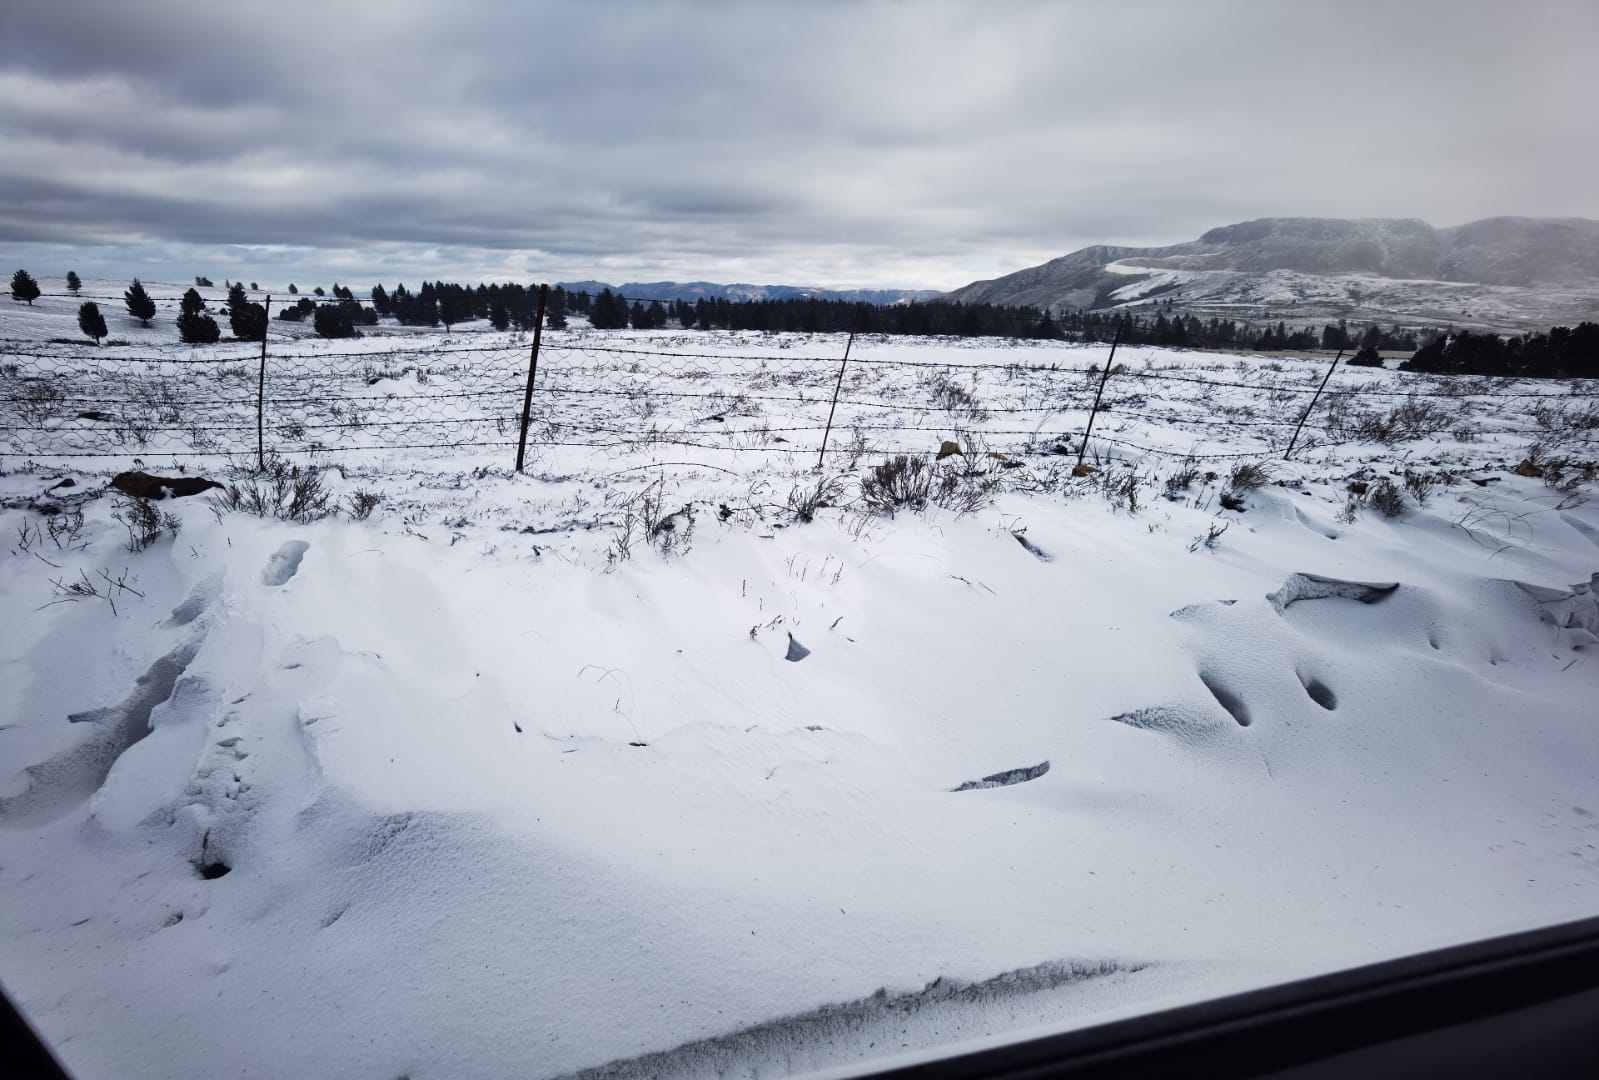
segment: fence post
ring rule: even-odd
[[[524,465],[527,436],[530,420],[530,410],[536,372],[549,286],[545,283],[540,285],[536,312],[534,334],[530,355],[529,370],[525,389],[515,470],[520,474]]]
[[[1081,468],[1085,456],[1089,438],[1100,403],[1104,387],[1112,369],[1115,353],[1121,337],[1124,323],[1119,320],[1110,352],[1105,364],[1088,421],[1077,461],[1077,467]]]
[[[838,398],[852,345],[855,331],[851,330],[841,362],[822,443],[818,458],[817,467],[818,471],[822,468]]]
[[[258,444],[258,469],[264,470],[264,384],[267,350],[267,333],[270,324],[269,321],[263,325],[261,343],[258,382],[258,422],[257,426]],[[270,293],[265,298],[263,310],[268,320],[271,301]]]
[[[1283,460],[1287,461],[1293,452],[1298,436],[1319,398],[1320,394],[1328,383],[1342,355],[1344,350],[1340,349],[1322,382],[1314,394],[1299,422],[1285,452]]]

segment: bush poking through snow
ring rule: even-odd
[[[1181,501],[1183,495],[1200,476],[1200,472],[1192,457],[1184,459],[1175,472],[1166,478],[1164,485],[1165,498],[1172,501]]]
[[[1374,412],[1361,414],[1349,424],[1347,434],[1358,440],[1375,442],[1390,446],[1406,441],[1429,437],[1448,431],[1455,426],[1458,418],[1454,413],[1429,401],[1411,397],[1385,414]]]
[[[1271,479],[1267,470],[1261,463],[1245,462],[1235,466],[1229,476],[1228,487],[1231,491],[1241,494],[1257,490],[1265,486]]]
[[[1435,484],[1434,478],[1423,473],[1407,470],[1403,473],[1403,481],[1405,490],[1415,501],[1418,506],[1425,506]]]
[[[220,517],[223,512],[243,511],[260,517],[307,523],[327,517],[336,510],[331,492],[326,487],[320,470],[316,465],[297,466],[275,456],[268,458],[264,465],[234,466],[229,471],[232,481],[210,499],[213,510]]]
[[[127,550],[135,553],[145,550],[158,540],[163,532],[169,531],[175,535],[181,524],[175,516],[158,510],[153,502],[146,498],[119,497],[118,505],[112,512],[112,517],[124,525],[128,532]]]
[[[892,515],[898,510],[904,508],[919,510],[926,507],[932,492],[933,470],[923,458],[906,455],[899,455],[868,470],[861,482],[861,495],[868,507],[875,511]]]
[[[349,496],[349,514],[352,519],[358,521],[366,520],[382,500],[382,496],[376,493],[362,489],[358,489]]]
[[[1144,478],[1139,475],[1135,467],[1129,465],[1125,470],[1107,469],[1101,476],[1101,490],[1114,509],[1127,511],[1130,515],[1136,514],[1139,508],[1139,494]]]
[[[846,490],[843,477],[823,477],[813,485],[793,485],[787,499],[787,508],[799,523],[811,523],[820,509],[837,505],[843,500]]]
[[[1396,518],[1402,515],[1406,508],[1403,494],[1399,486],[1395,484],[1391,477],[1383,476],[1371,485],[1368,496],[1368,503],[1388,518]]]
[[[1195,537],[1188,547],[1189,552],[1196,552],[1202,547],[1207,550],[1214,551],[1218,547],[1220,538],[1230,526],[1230,522],[1223,522],[1219,524],[1212,524],[1205,535]]]

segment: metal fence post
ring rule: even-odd
[[[530,423],[530,410],[536,372],[548,292],[548,284],[540,284],[537,306],[533,341],[531,346],[529,370],[525,389],[518,447],[514,471],[520,473],[524,465],[527,436]]]
[[[267,333],[270,323],[265,321],[262,330],[258,384],[258,402],[257,431],[258,469],[264,470],[264,383],[267,352]],[[268,293],[263,306],[264,316],[269,319],[271,297]]]
[[[1284,454],[1283,460],[1287,461],[1293,452],[1299,434],[1328,382],[1342,356],[1344,350],[1340,349],[1322,382],[1316,391],[1299,422]]]
[[[1110,352],[1104,367],[1090,414],[1076,464],[1080,468],[1083,464],[1089,439],[1102,396],[1103,390],[1111,372],[1116,350],[1122,335],[1123,321],[1118,321]]]
[[[831,428],[842,383],[856,331],[852,330],[849,335],[841,362],[822,443],[818,458],[817,468],[821,469],[823,465]]]

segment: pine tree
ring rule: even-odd
[[[212,344],[220,339],[220,329],[214,318],[201,312],[198,308],[190,310],[186,296],[184,310],[176,320],[182,342],[193,344]],[[197,295],[190,290],[191,295]]]
[[[205,311],[205,302],[195,288],[189,288],[180,300],[180,307],[182,315],[192,315]]]
[[[40,289],[34,278],[25,270],[18,269],[13,276],[11,286],[11,295],[14,300],[26,302],[31,307],[33,302],[40,294]]]
[[[260,341],[265,339],[268,327],[268,319],[265,307],[261,304],[246,301],[230,306],[229,318],[230,326],[235,338],[242,340]]]
[[[354,317],[356,305],[340,303],[317,305],[313,321],[315,330],[318,335],[325,338],[346,338],[356,336]]]
[[[65,279],[67,288],[75,295],[80,291],[82,283],[76,272],[69,270]]]
[[[497,299],[491,302],[489,313],[489,319],[494,329],[502,331],[508,329],[510,322],[509,314],[504,304]]]
[[[156,313],[156,306],[154,302],[148,295],[139,279],[135,277],[125,294],[125,304],[130,315],[140,320],[144,326],[149,326],[150,320]]]
[[[79,307],[78,322],[81,330],[88,336],[92,337],[98,346],[100,338],[106,336],[108,330],[104,319],[95,302],[86,302]]]

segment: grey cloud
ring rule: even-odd
[[[1086,243],[1160,243],[1187,239],[1214,225],[1261,215],[1420,216],[1444,225],[1499,213],[1599,216],[1591,119],[1599,10],[1585,0],[1505,5],[1464,0],[1313,5],[1293,2],[949,3],[601,5],[391,3],[249,10],[157,1],[72,7],[20,2],[0,16],[0,252],[68,257],[75,246],[111,267],[157,258],[265,260],[301,277],[321,265],[391,273],[410,257],[444,274],[517,269],[525,276],[755,278],[823,284],[949,287],[1049,258]]]

